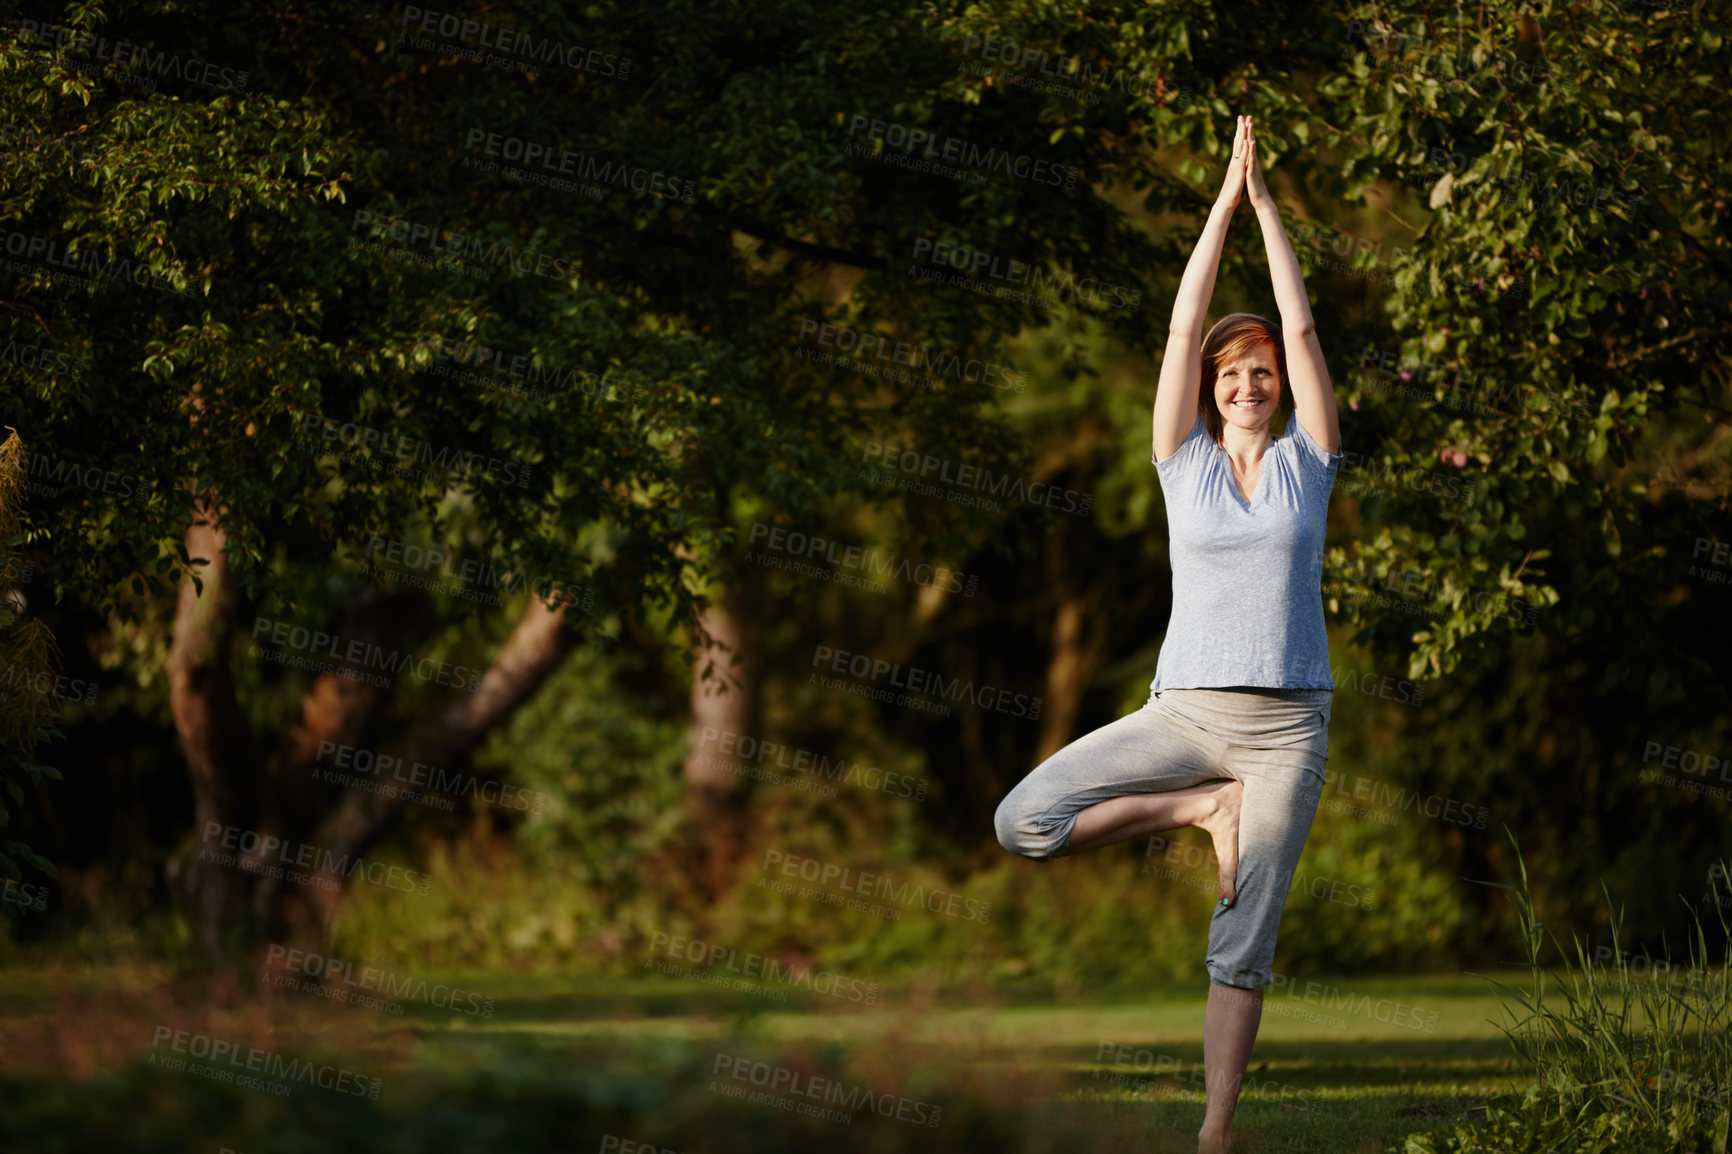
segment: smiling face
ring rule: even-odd
[[[1224,424],[1234,425],[1249,433],[1267,429],[1279,401],[1281,385],[1275,348],[1271,343],[1265,342],[1251,347],[1237,362],[1219,364],[1214,386],[1215,402]]]

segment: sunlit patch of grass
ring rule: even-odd
[[[40,1038],[106,1029],[128,1043],[82,1071],[16,1064],[8,1068],[9,1098],[34,1103],[5,1123],[20,1139],[54,1123],[87,1133],[99,1114],[145,1110],[187,1148],[284,1149],[341,1116],[345,1127],[382,1148],[446,1149],[457,1135],[513,1135],[533,1149],[561,1126],[627,1135],[688,1154],[732,1149],[853,1151],[933,1148],[1011,1152],[1094,1150],[1192,1150],[1203,1113],[1201,1091],[1187,1080],[1201,1067],[1202,990],[1189,985],[1048,1001],[949,996],[926,986],[885,992],[874,1007],[792,990],[787,1001],[659,976],[604,979],[486,973],[425,975],[494,999],[489,1018],[410,1003],[401,1017],[302,996],[262,999],[242,982],[229,991],[224,1028],[235,1029],[251,1004],[257,1037],[298,1038],[315,1053],[341,1052],[385,1081],[380,1102],[345,1102],[317,1092],[286,1103],[141,1065],[150,1025],[170,1014],[195,1015],[197,987],[163,973],[119,969],[48,979],[39,974],[0,975],[27,996],[0,1010],[0,1030]],[[1438,1024],[1429,1034],[1359,1013],[1340,1031],[1280,1015],[1266,1016],[1239,1109],[1235,1148],[1242,1151],[1371,1151],[1449,1118],[1466,1118],[1492,1095],[1523,1084],[1493,1021],[1498,1001],[1471,977],[1335,981],[1361,1001],[1386,999],[1436,1010]],[[803,1119],[783,1108],[737,1101],[715,1090],[717,1062],[735,1057],[806,1072],[943,1107],[940,1126],[919,1127],[858,1108],[848,1123]]]

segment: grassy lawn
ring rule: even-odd
[[[1202,989],[1168,988],[1087,999],[986,992],[940,997],[918,990],[884,992],[873,1007],[802,991],[740,992],[661,976],[597,979],[479,974],[445,976],[445,983],[492,998],[491,1017],[404,1000],[402,1014],[229,980],[175,979],[161,972],[108,968],[51,975],[23,970],[0,974],[1,1149],[78,1150],[97,1140],[116,1150],[562,1150],[634,1153],[627,1141],[685,1154],[730,1151],[1191,1151],[1201,1117]],[[1238,1116],[1236,1151],[1378,1151],[1515,1085],[1493,995],[1474,977],[1415,977],[1271,991]],[[280,1072],[294,1056],[379,1089],[378,1099]],[[277,1088],[229,1083],[220,1074],[246,1075],[248,1046],[278,1057]],[[195,1055],[199,1036],[229,1047],[226,1062]],[[177,1052],[172,1031],[188,1031]]]

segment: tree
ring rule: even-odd
[[[0,786],[0,828],[10,827],[15,808],[24,805],[23,781],[39,786],[43,779],[61,780],[59,770],[35,762],[38,743],[59,735],[48,725],[57,711],[59,660],[56,639],[41,621],[23,617],[24,600],[17,590],[23,583],[25,564],[12,547],[17,543],[20,515],[26,486],[23,444],[16,430],[8,429],[9,434],[0,445],[0,578]],[[37,896],[18,884],[25,878],[23,864],[53,876],[56,867],[9,832],[0,843],[0,885],[5,885],[7,901],[31,898],[18,904],[40,907]]]
[[[1317,250],[1316,205],[1340,228],[1346,207],[1445,156],[1389,290],[1392,336],[1351,310],[1318,309],[1329,350],[1394,349],[1409,375],[1466,368],[1417,404],[1336,373],[1352,407],[1347,437],[1397,478],[1414,469],[1472,478],[1477,500],[1447,506],[1395,483],[1337,527],[1329,565],[1335,610],[1379,651],[1434,675],[1483,676],[1527,629],[1571,645],[1632,608],[1605,561],[1626,540],[1674,549],[1692,514],[1631,490],[1650,416],[1674,401],[1663,380],[1719,391],[1724,297],[1710,112],[1716,33],[1659,44],[1659,14],[1483,11],[1463,26],[1424,24],[1423,9],[1307,7],[1301,34],[1272,38],[1286,6],[919,4],[898,9],[789,2],[742,12],[693,4],[529,6],[489,27],[492,64],[449,49],[480,30],[328,3],[224,13],[204,4],[69,8],[67,24],[110,39],[79,46],[54,27],[3,49],[0,91],[18,114],[0,187],[0,210],[25,257],[4,302],[11,335],[89,362],[85,371],[8,373],[5,404],[47,468],[92,463],[143,482],[130,494],[85,491],[28,518],[26,534],[53,588],[128,619],[181,582],[173,654],[173,709],[195,785],[196,838],[213,823],[354,856],[376,843],[394,806],[304,781],[322,740],[459,764],[576,644],[636,644],[663,613],[677,623],[686,666],[724,672],[699,627],[725,606],[746,654],[743,705],[776,663],[739,571],[756,524],[836,534],[858,502],[862,438],[1006,472],[1024,463],[998,406],[1058,384],[1017,378],[1004,349],[1019,330],[1051,329],[1060,365],[1082,374],[1096,337],[1151,363],[1159,354],[1162,274],[1183,258],[1236,111],[1252,111],[1303,248]],[[1097,558],[1144,556],[1124,522],[1105,543],[1052,555],[1053,603],[1014,574],[991,610],[900,594],[896,652],[932,648],[1038,691],[1116,659],[1080,622],[1107,600]],[[214,958],[241,908],[260,932],[319,933],[330,910],[243,874],[200,868],[190,839],[175,874],[203,954]],[[421,685],[382,695],[342,662],[305,679],[238,648],[281,629],[463,667],[467,700]],[[1012,522],[902,494],[881,509],[930,560],[986,569]],[[452,593],[376,585],[380,549],[434,548],[501,577],[507,615],[464,616],[472,579]],[[955,723],[974,802],[1002,784],[1011,755],[1052,746],[1084,713],[1069,697],[1047,733],[1005,737]],[[1011,267],[1141,291],[1147,312],[1071,292],[1062,312],[1029,293],[932,290],[960,253],[975,285],[1000,288]],[[1477,195],[1513,158],[1617,191],[1586,206]],[[1372,35],[1420,28],[1452,54],[1439,81],[1362,60]],[[1602,68],[1600,52],[1628,45],[1665,55],[1680,90],[1654,93]],[[1119,486],[1124,456],[1102,439],[1064,474]],[[1629,149],[1651,155],[1663,185],[1591,167]],[[1391,196],[1347,246],[1377,248],[1386,213],[1406,222],[1419,205]],[[1223,286],[1256,284],[1261,252],[1234,244],[1222,266]],[[1666,666],[1656,627],[1680,618],[1656,600],[1637,639],[1640,658]],[[77,70],[119,38],[148,47],[133,67]],[[1442,619],[1420,630],[1389,582],[1443,605]],[[1477,425],[1443,401],[1500,382]],[[1046,655],[991,627],[1010,618],[1053,636]],[[1683,662],[1655,684],[1667,701],[1703,667]],[[1682,261],[1698,273],[1660,306],[1661,287]],[[229,68],[192,72],[163,62],[196,56]],[[1480,87],[1446,85],[1465,66]]]

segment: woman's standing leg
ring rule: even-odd
[[[1270,983],[1278,930],[1290,886],[1322,794],[1327,747],[1327,705],[1277,703],[1258,712],[1279,724],[1271,736],[1292,735],[1298,744],[1261,750],[1231,745],[1225,761],[1244,786],[1240,822],[1239,896],[1230,908],[1218,908],[1212,921],[1207,966],[1212,980],[1204,1030],[1206,1106],[1198,1150],[1212,1154],[1230,1149],[1232,1120],[1263,1008],[1263,988]]]
[[[1199,1135],[1199,1154],[1222,1154],[1230,1149],[1232,1121],[1248,1060],[1259,1028],[1263,1002],[1263,990],[1237,988],[1211,982],[1204,1022],[1205,1116]]]
[[[1313,774],[1304,750],[1256,751],[1249,765],[1238,750],[1233,765],[1244,785],[1240,819],[1239,895],[1230,908],[1217,908],[1212,921],[1207,965],[1212,983],[1205,1015],[1204,1048],[1206,1100],[1205,1117],[1199,1136],[1199,1151],[1210,1154],[1229,1150],[1233,1114],[1262,1013],[1263,989],[1272,979],[1271,965],[1288,890],[1324,787],[1320,768]]]

